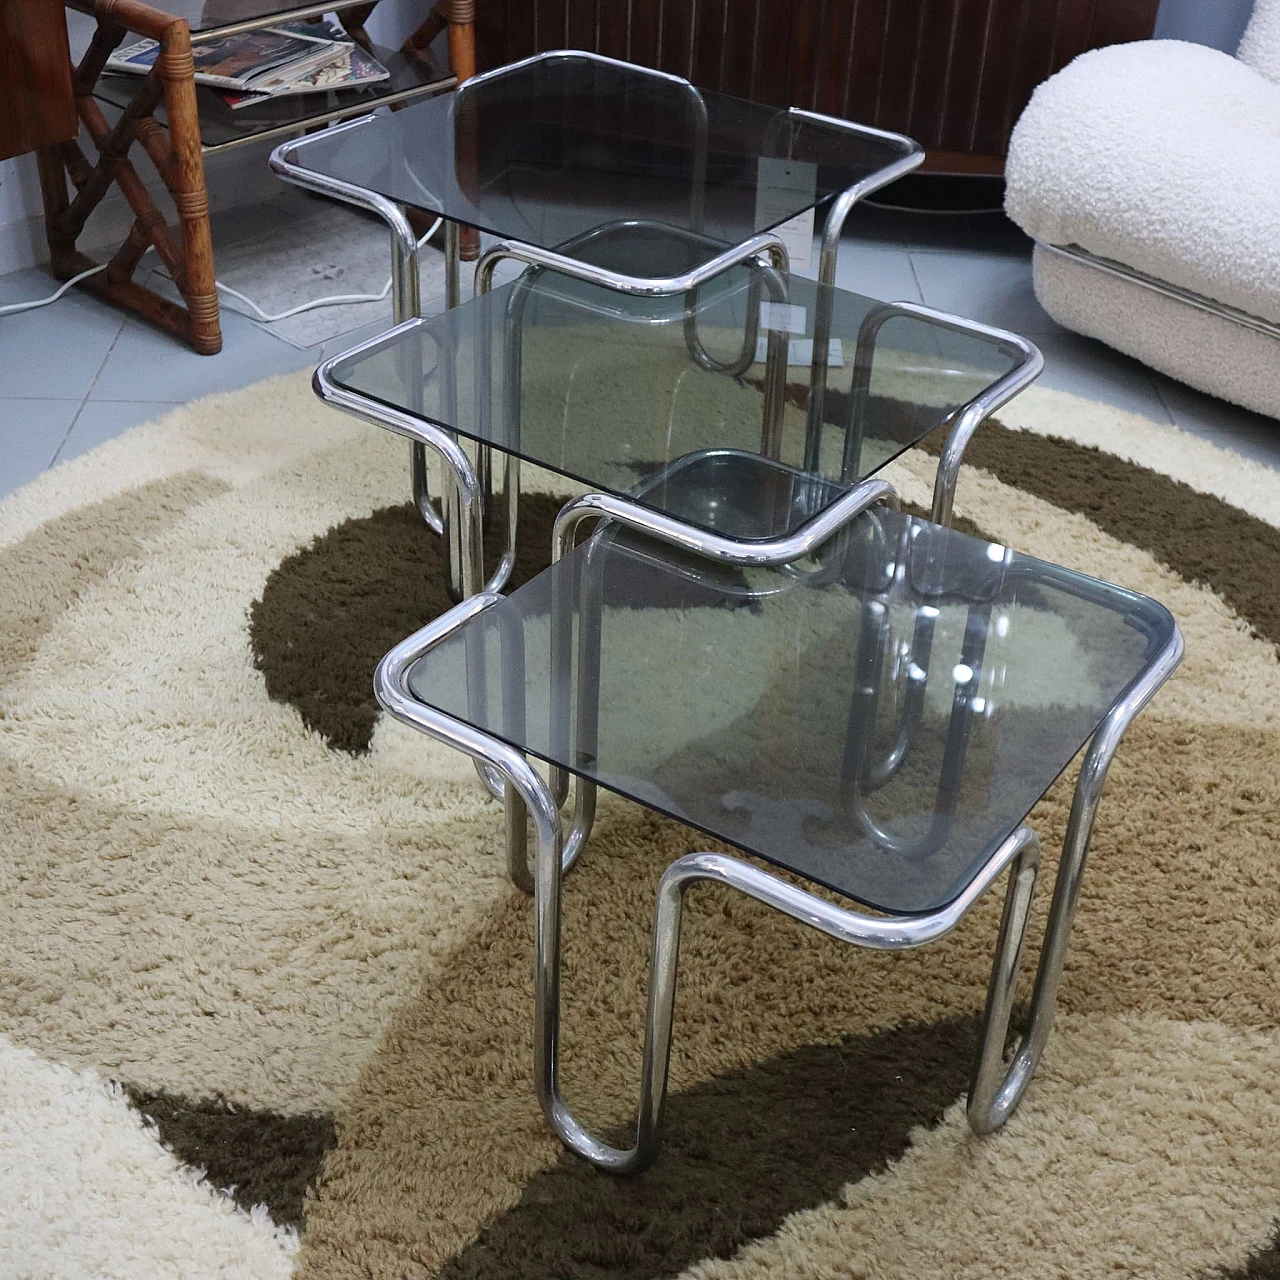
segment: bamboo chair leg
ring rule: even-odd
[[[451,69],[460,85],[476,74],[475,16],[475,0],[439,0],[435,9],[448,23],[449,60]],[[479,256],[480,246],[478,230],[471,227],[462,227],[460,238],[460,258],[465,261],[475,261]]]
[[[176,20],[169,28],[157,63],[164,86],[173,163],[171,193],[179,217],[186,268],[183,294],[190,316],[190,342],[200,354],[217,354],[222,345],[211,233],[194,79],[194,67],[188,23]]]

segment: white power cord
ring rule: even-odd
[[[65,282],[51,295],[42,299],[0,306],[0,316],[22,312],[45,306],[57,301],[73,286],[88,277],[106,269],[106,264],[101,264],[78,274]]]
[[[383,301],[389,296],[393,280],[389,276],[380,293],[329,296],[304,303],[276,314],[268,314],[256,303],[244,294],[220,281],[215,281],[216,288],[248,306],[259,320],[270,323],[286,319],[311,310],[329,306]],[[106,269],[106,263],[89,269],[68,280],[53,294],[43,299],[0,306],[0,316],[22,312],[48,305],[58,300],[74,285],[88,277]],[[416,241],[419,248],[426,243],[440,227],[443,218],[437,218],[425,234]],[[148,252],[154,247],[149,245]]]

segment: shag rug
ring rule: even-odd
[[[1280,1277],[1280,485],[1276,475],[1193,437],[1066,394],[1033,389],[977,436],[957,510],[990,538],[1150,593],[1171,607],[1188,639],[1185,665],[1128,734],[1103,799],[1054,1035],[1024,1106],[1001,1133],[979,1140],[967,1131],[962,1098],[995,935],[998,893],[941,945],[894,957],[843,947],[748,901],[696,890],[685,932],[666,1153],[643,1177],[613,1181],[565,1153],[541,1120],[531,1087],[531,903],[504,880],[501,810],[482,795],[469,763],[379,716],[369,688],[376,657],[442,605],[437,546],[405,509],[406,448],[383,434],[320,407],[300,374],[181,408],[43,476],[0,507],[0,1273],[15,1277],[577,1280],[773,1280],[784,1277]],[[648,924],[659,869],[706,839],[614,800],[566,889],[565,1084],[602,1130],[628,1125],[636,1091]],[[1071,772],[1032,814],[1052,862],[1066,819]],[[893,468],[906,497],[924,502],[934,459],[918,450]],[[546,523],[554,502],[531,500],[530,524]]]

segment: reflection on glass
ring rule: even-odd
[[[420,700],[533,753],[869,905],[896,912],[924,912],[946,904],[1038,799],[1173,630],[1169,613],[1150,599],[919,520],[878,509],[861,517],[805,567],[739,571],[693,561],[635,535],[605,532],[483,614],[414,665],[409,683]]]
[[[959,408],[1017,366],[1021,355],[1003,342],[942,327],[919,317],[889,314],[874,300],[840,290],[826,290],[832,306],[827,383],[820,424],[810,422],[809,385],[820,287],[805,279],[791,279],[781,302],[770,292],[767,272],[743,266],[720,276],[689,298],[634,298],[548,272],[530,273],[463,307],[422,321],[369,350],[337,361],[331,373],[337,384],[613,493],[632,494],[691,523],[742,539],[786,533],[914,443],[948,423]],[[627,252],[678,265],[688,239],[655,233],[595,241],[593,252]],[[781,340],[785,391],[776,433],[771,434],[765,388],[771,331]],[[762,471],[749,464],[763,452],[792,469]]]

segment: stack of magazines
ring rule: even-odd
[[[199,41],[194,44],[195,82],[211,86],[233,110],[285,96],[360,87],[389,79],[389,71],[333,23],[295,21],[264,29]],[[127,74],[146,75],[152,68],[158,53],[157,41],[146,39],[117,50],[107,62],[107,69]]]

